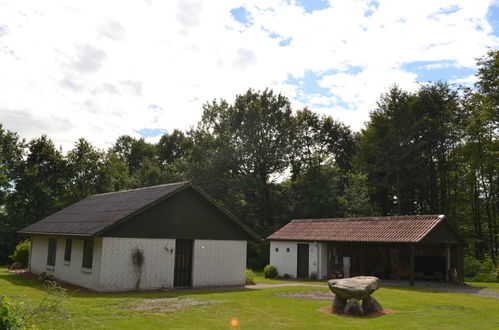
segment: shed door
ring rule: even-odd
[[[192,275],[193,253],[193,240],[183,240],[177,239],[175,247],[175,254],[174,277],[174,287],[192,287]]]
[[[309,245],[307,244],[298,244],[297,263],[297,277],[300,278],[307,278],[309,274]]]

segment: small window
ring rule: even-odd
[[[280,251],[279,250],[276,246],[275,251],[276,252]]]
[[[287,248],[286,251],[289,252],[290,252],[290,248]]]
[[[65,250],[64,256],[64,260],[65,262],[69,262],[71,261],[71,257],[72,241],[71,239],[66,239]]]
[[[49,238],[48,246],[47,265],[55,267],[56,254],[57,244],[57,239],[53,238]]]
[[[84,247],[83,256],[82,267],[88,268],[92,268],[93,256],[93,240],[91,239],[87,239],[89,240],[84,240]]]

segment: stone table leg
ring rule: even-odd
[[[370,296],[368,296],[362,300],[362,308],[365,314],[367,314],[373,312],[381,312],[383,309],[381,305],[377,300]]]
[[[344,309],[347,304],[347,300],[335,295],[335,297],[333,301],[333,306],[332,304],[333,310],[334,310],[338,312],[343,313]]]
[[[348,315],[353,315],[360,316],[364,315],[364,313],[362,307],[357,299],[353,298],[350,298],[348,302],[344,309],[344,313]]]

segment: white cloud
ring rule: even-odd
[[[102,148],[122,134],[138,136],[136,131],[143,128],[186,129],[200,120],[202,103],[222,96],[232,102],[234,96],[250,88],[262,89],[269,86],[289,96],[296,107],[307,107],[345,121],[357,130],[362,126],[380,94],[395,82],[405,89],[416,89],[416,74],[403,70],[403,65],[416,61],[446,62],[461,67],[474,67],[476,57],[483,55],[488,47],[497,47],[498,41],[486,19],[489,3],[484,0],[449,0],[420,2],[393,0],[380,1],[376,9],[367,1],[344,0],[331,2],[331,8],[307,13],[293,2],[274,0],[242,1],[104,1],[0,1],[0,122],[25,137],[32,138],[46,133],[67,150],[79,136],[84,136]],[[321,77],[317,84],[329,92],[312,91],[304,93],[301,87],[287,82],[288,77],[302,78],[305,72],[312,72]],[[231,16],[230,9],[245,6],[251,17],[251,24],[241,24]],[[279,47],[279,42],[291,37],[290,45]],[[279,34],[279,38],[270,38],[271,33]]]

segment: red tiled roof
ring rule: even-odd
[[[379,217],[345,218],[307,219],[293,220],[266,239],[270,240],[319,241],[339,241],[362,242],[418,242],[424,238],[433,228],[445,218],[443,215],[414,215],[412,216],[391,216]]]

